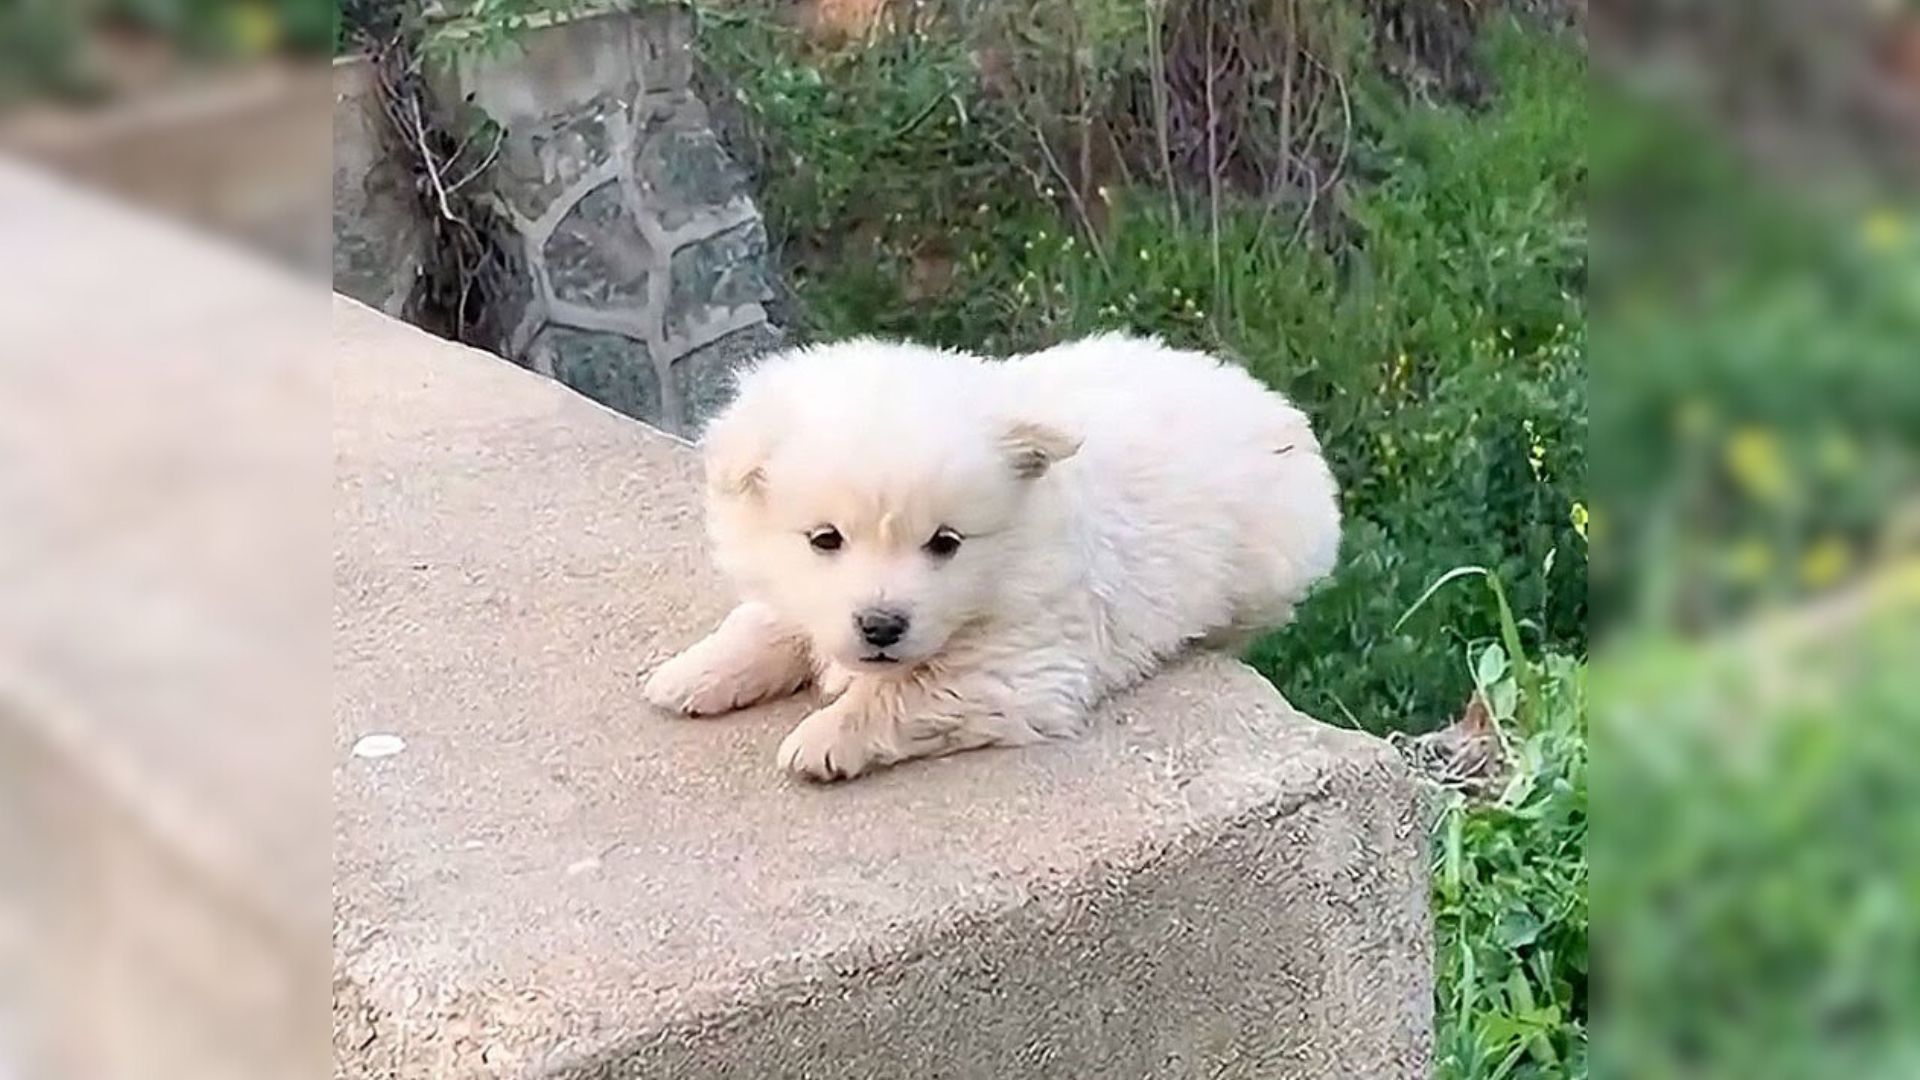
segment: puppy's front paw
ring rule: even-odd
[[[645,683],[643,694],[647,701],[658,708],[692,717],[708,716],[732,711],[751,696],[733,673],[710,662],[711,651],[697,646],[664,663]]]
[[[810,714],[783,740],[778,752],[778,762],[783,769],[811,780],[826,782],[853,779],[880,763],[877,749],[869,736],[838,710],[830,707]]]
[[[850,686],[854,676],[850,670],[837,664],[830,662],[823,666],[815,678],[815,686],[819,696],[823,701],[832,702],[843,696]]]

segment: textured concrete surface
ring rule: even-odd
[[[800,702],[704,722],[654,715],[638,697],[644,671],[703,631],[727,604],[702,552],[692,451],[517,367],[448,345],[341,299],[335,324],[335,1043],[345,1077],[1408,1077],[1425,1075],[1429,1051],[1429,953],[1423,849],[1412,783],[1384,744],[1303,718],[1252,673],[1226,660],[1195,660],[1106,709],[1088,740],[923,763],[830,789],[785,780],[772,757]],[[368,734],[399,735],[406,749],[388,758],[355,758],[351,747]]]
[[[327,782],[325,567],[328,532],[326,338],[328,295],[205,240],[0,160],[0,589],[0,1075],[253,1078],[284,1075],[325,1058],[317,1012],[327,963]]]

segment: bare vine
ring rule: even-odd
[[[511,268],[489,225],[493,211],[476,186],[499,158],[506,133],[497,125],[478,117],[462,117],[456,131],[433,101],[425,72],[424,22],[417,8],[410,7],[377,25],[356,27],[356,40],[372,67],[389,143],[414,174],[414,188],[431,228],[422,321],[437,326],[456,340],[497,348],[503,334],[487,318]]]
[[[1347,173],[1355,126],[1349,81],[1355,44],[1320,4],[1298,0],[1141,0],[1116,7],[1105,0],[1072,0],[1058,5],[989,7],[1004,22],[991,33],[1007,55],[996,55],[991,81],[1000,98],[1010,104],[1045,178],[1035,183],[1043,195],[1058,195],[1095,252],[1103,250],[1097,193],[1116,179],[1148,178],[1166,191],[1171,214],[1204,214],[1216,265],[1224,261],[1225,210],[1235,199],[1257,204],[1262,227],[1275,212],[1292,212],[1292,243],[1304,238]]]

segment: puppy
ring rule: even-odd
[[[705,433],[709,528],[718,563],[745,598],[712,634],[658,669],[644,689],[652,704],[686,715],[712,715],[793,693],[814,682],[828,703],[805,718],[779,746],[780,765],[812,780],[842,780],[904,760],[1075,735],[1104,696],[1136,684],[1186,647],[1238,648],[1256,632],[1285,623],[1310,586],[1334,567],[1341,529],[1336,486],[1305,415],[1237,367],[1152,341],[1107,335],[1000,362],[912,345],[860,340],[786,353],[763,361],[741,377],[737,397]]]

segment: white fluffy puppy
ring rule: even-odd
[[[1336,487],[1305,415],[1237,367],[1151,341],[1107,335],[1000,362],[925,347],[861,340],[776,355],[743,375],[737,398],[705,434],[709,525],[719,564],[746,598],[712,634],[657,670],[644,690],[651,703],[688,715],[712,715],[817,685],[830,701],[804,719],[779,747],[781,765],[812,779],[846,779],[897,761],[991,746],[1014,746],[1081,732],[1100,698],[1140,681],[1189,645],[1230,647],[1286,620],[1311,585],[1334,567],[1340,535]]]

